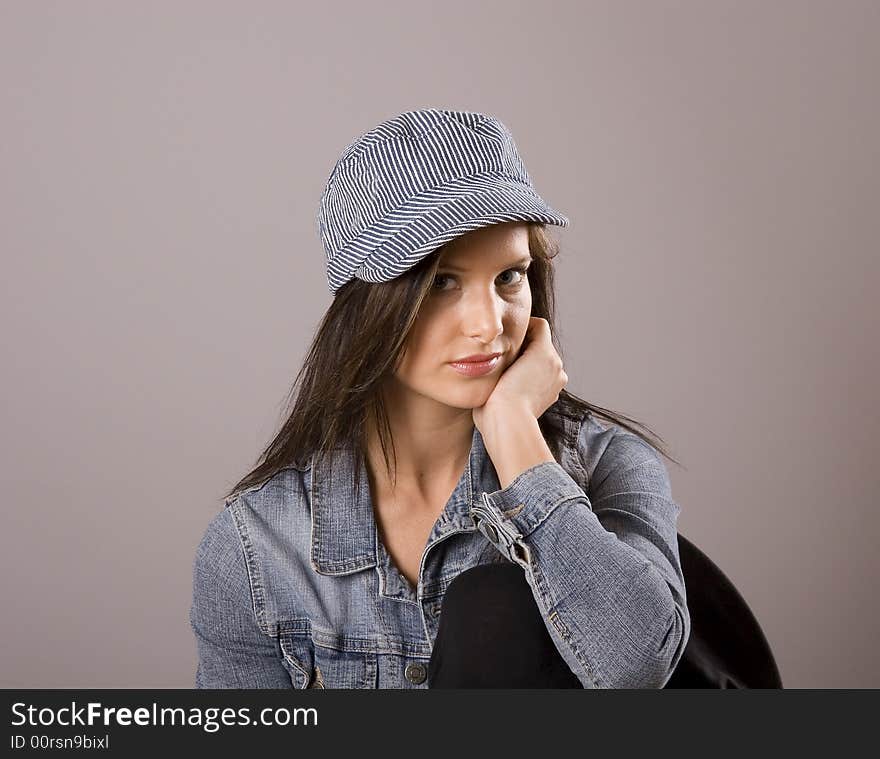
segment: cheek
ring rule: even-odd
[[[443,354],[443,346],[438,340],[436,333],[423,324],[410,334],[403,356],[395,373],[400,379],[414,379],[430,370]]]
[[[515,336],[518,342],[522,341],[528,328],[531,315],[531,297],[528,296],[511,303],[508,313],[509,332],[511,336]]]

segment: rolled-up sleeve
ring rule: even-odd
[[[208,527],[196,551],[193,569],[193,595],[190,613],[190,623],[195,636],[198,660],[195,677],[195,689],[288,689],[294,686],[283,664],[278,640],[263,632],[257,623],[243,546],[228,507],[215,517]]]
[[[608,442],[590,477],[589,497],[558,462],[545,462],[526,470],[504,489],[484,494],[471,511],[480,530],[503,554],[523,567],[550,634],[560,654],[586,688],[661,688],[668,682],[683,653],[691,628],[678,549],[677,520],[680,508],[672,498],[668,472],[657,450],[631,432],[617,432]],[[586,431],[582,428],[579,446],[589,445]]]

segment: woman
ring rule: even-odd
[[[568,379],[555,344],[552,260],[558,251],[546,227],[569,223],[536,193],[508,129],[496,119],[473,112],[428,109],[403,113],[360,136],[341,155],[322,195],[317,224],[327,257],[327,282],[334,297],[296,381],[299,386],[289,417],[254,469],[231,490],[221,513],[210,523],[196,553],[191,619],[199,654],[196,688],[664,687],[681,656],[691,629],[676,537],[678,506],[672,499],[667,471],[655,447],[624,418],[564,391]]]

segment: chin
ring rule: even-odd
[[[491,395],[497,383],[497,377],[473,378],[462,378],[446,378],[440,382],[413,383],[408,385],[409,390],[415,392],[425,398],[429,398],[437,403],[462,410],[469,410],[483,406]]]
[[[450,406],[463,409],[471,409],[483,406],[489,398],[496,383],[494,381],[490,383],[481,383],[482,386],[478,386],[471,380],[471,386],[444,394],[441,401]]]

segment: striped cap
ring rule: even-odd
[[[326,254],[328,287],[333,294],[354,277],[369,282],[386,282],[406,271],[441,245],[471,230],[507,221],[532,221],[566,227],[570,221],[547,204],[535,191],[509,130],[498,120],[477,112],[428,109],[405,112],[367,131],[345,149],[333,169],[320,200],[316,224]]]

